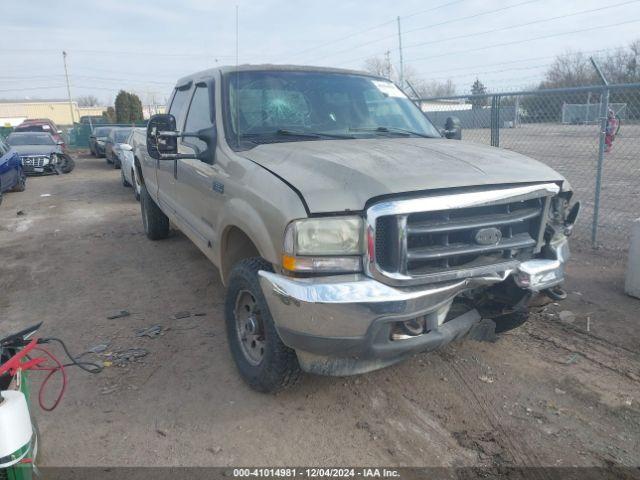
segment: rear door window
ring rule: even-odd
[[[214,128],[214,124],[212,120],[213,112],[213,102],[209,93],[209,89],[206,84],[197,85],[191,102],[186,120],[185,127],[185,132],[198,132],[204,129]],[[207,146],[206,142],[196,138],[187,137],[182,140],[185,145],[197,147],[200,152],[206,150]]]
[[[176,118],[176,123],[179,130],[184,118],[184,114],[186,110],[190,96],[191,89],[188,87],[181,89],[176,89],[174,96],[172,100],[169,112],[172,115]]]

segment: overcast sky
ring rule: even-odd
[[[447,0],[431,1],[333,0],[311,1],[273,0],[248,1],[196,0],[55,0],[2,0],[0,19],[0,98],[66,98],[61,50],[67,50],[73,97],[91,94],[110,105],[120,87],[140,94],[144,103],[164,101],[177,77],[218,64],[235,64],[235,5],[239,5],[239,63],[290,63],[362,68],[366,57],[381,56],[389,50],[394,67],[398,66],[397,16],[401,16],[405,62],[424,79],[452,80],[460,93],[467,92],[476,75],[492,90],[527,87],[537,82],[555,55],[569,50],[591,52],[623,46],[640,37],[640,0]]]

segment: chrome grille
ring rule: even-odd
[[[531,258],[541,247],[549,198],[560,190],[554,183],[530,186],[508,188],[490,191],[464,192],[457,197],[453,194],[387,202],[372,206],[368,212],[368,221],[375,239],[373,256],[369,251],[368,269],[372,275],[397,284],[410,283],[426,283],[461,278],[508,269],[521,261]]]
[[[39,156],[25,156],[21,157],[22,165],[30,167],[43,167],[48,162],[49,157],[43,155]]]

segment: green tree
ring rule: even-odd
[[[132,123],[143,120],[142,104],[140,98],[135,94],[121,90],[116,97],[115,102],[115,114],[117,123]]]
[[[114,107],[109,106],[106,111],[103,112],[102,115],[107,121],[109,123],[116,123],[116,116]]]
[[[476,79],[471,88],[471,93],[474,97],[469,100],[472,105],[472,109],[478,109],[483,107],[488,104],[488,97],[485,96],[475,97],[477,95],[485,95],[487,92],[487,90],[483,83],[477,78]]]

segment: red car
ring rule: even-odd
[[[50,133],[56,142],[63,142],[59,144],[64,152],[66,149],[66,145],[62,136],[62,130],[52,121],[48,119],[29,119],[24,121],[13,130],[17,132],[43,132]]]

